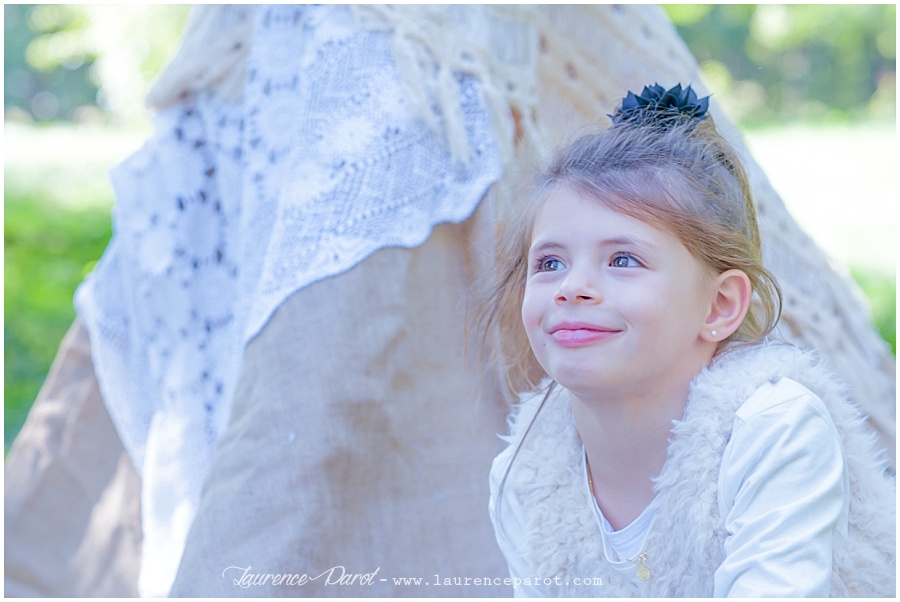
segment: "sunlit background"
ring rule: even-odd
[[[4,182],[5,293],[4,358],[5,448],[9,446],[46,376],[61,339],[74,317],[73,292],[101,255],[110,237],[113,194],[105,172],[139,147],[152,129],[142,100],[149,83],[176,49],[189,8],[175,5],[8,5],[4,6],[5,157]],[[896,162],[895,5],[672,5],[665,8],[701,64],[707,88],[743,130],[752,151],[798,221],[838,263],[849,269],[868,296],[875,325],[890,346],[895,347]]]

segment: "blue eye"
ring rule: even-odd
[[[631,255],[624,254],[620,254],[613,257],[610,262],[610,267],[623,268],[641,267],[641,263]]]
[[[548,272],[557,271],[563,268],[564,264],[558,259],[550,257],[542,257],[537,260],[536,265],[536,270],[539,272]]]

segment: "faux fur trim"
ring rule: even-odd
[[[580,471],[582,449],[565,390],[557,385],[538,414],[543,392],[523,400],[520,409],[511,417],[509,443],[520,448],[507,478],[506,490],[520,498],[529,512],[525,526],[525,554],[535,576],[561,576],[560,583],[572,583],[575,577],[602,577],[603,585],[594,592],[601,596],[707,597],[713,595],[713,571],[724,559],[725,524],[718,507],[718,477],[724,450],[730,437],[737,409],[762,385],[787,376],[816,393],[826,405],[841,436],[850,477],[850,523],[847,541],[835,551],[831,587],[831,596],[895,596],[895,481],[885,476],[887,462],[864,418],[830,370],[812,354],[780,342],[727,350],[693,380],[684,418],[674,423],[666,464],[655,482],[660,501],[647,544],[654,578],[640,587],[626,579],[607,563],[603,554],[599,531]],[[556,596],[585,596],[585,589],[560,585],[545,593]]]

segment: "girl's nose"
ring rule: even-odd
[[[596,280],[575,272],[571,271],[561,283],[559,288],[555,295],[555,301],[558,303],[598,303],[602,301],[602,296],[599,289],[596,284]]]

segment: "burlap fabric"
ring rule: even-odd
[[[88,334],[77,320],[61,343],[59,353],[23,427],[10,450],[5,467],[5,596],[135,596],[141,549],[140,504],[140,481],[120,442],[101,399],[92,367]]]
[[[484,477],[499,446],[504,414],[496,405],[480,402],[476,386],[479,374],[466,350],[464,323],[466,295],[476,273],[473,252],[485,247],[476,240],[478,216],[461,225],[439,225],[426,244],[413,250],[383,249],[342,276],[317,283],[292,295],[249,346],[229,429],[220,443],[172,592],[176,596],[256,595],[293,596],[483,596],[504,593],[503,587],[416,587],[394,584],[393,578],[418,577],[433,583],[435,574],[450,577],[505,577],[505,566],[493,542],[486,507],[487,483]],[[327,586],[322,578],[301,586],[236,587],[245,572],[317,575],[336,566],[336,573],[370,574],[378,570],[372,586]]]
[[[439,226],[426,244],[414,250],[383,249],[348,272],[294,293],[248,347],[229,430],[222,437],[172,593],[176,595],[275,596],[335,595],[452,596],[511,594],[506,587],[393,585],[393,577],[490,577],[506,575],[485,512],[487,466],[499,443],[491,434],[503,430],[495,376],[465,363],[467,351],[463,326],[469,288],[490,255],[490,229],[479,215],[460,226]],[[6,588],[9,595],[134,595],[139,548],[138,483],[99,404],[83,335],[64,340],[56,365],[6,463]],[[504,180],[495,187],[496,198],[478,210],[503,216],[515,211],[515,190],[536,159],[587,129],[608,123],[606,116],[623,92],[655,81],[692,83],[702,92],[697,65],[658,7],[607,5],[505,9],[504,20],[517,17],[534,31],[534,76],[504,97],[503,86],[493,86],[509,103],[499,132],[510,131],[514,139]],[[895,361],[869,325],[856,286],[822,254],[795,223],[725,117],[714,108],[716,122],[743,154],[759,208],[767,263],[784,287],[786,302],[781,336],[819,349],[848,383],[893,456]],[[275,585],[240,587],[240,578],[246,573],[307,573],[312,577],[337,565],[356,575],[378,571],[371,586]],[[480,378],[488,395],[480,401],[474,390]]]

